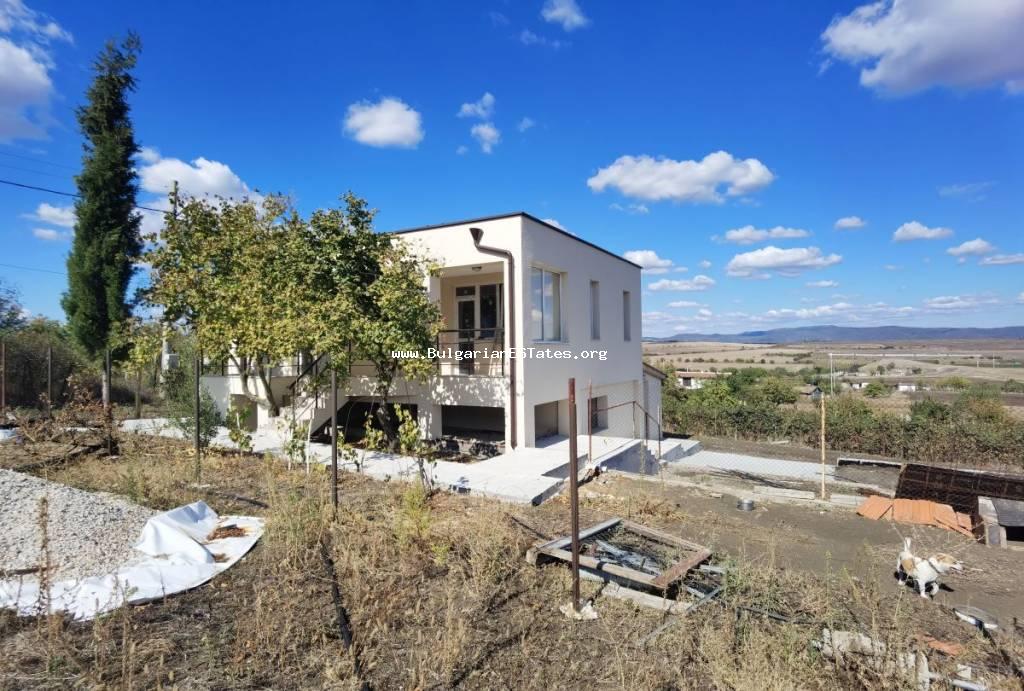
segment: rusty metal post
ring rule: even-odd
[[[332,489],[331,487],[332,505],[336,517],[339,502],[338,493],[338,444],[337,393],[338,389],[337,384],[337,373],[332,360],[331,366],[331,475]]]
[[[575,379],[570,377],[568,385],[570,477],[571,532],[572,566],[572,603],[574,612],[580,611],[579,529],[578,473],[576,403],[575,388]]]
[[[588,466],[593,464],[592,442],[594,409],[592,391],[592,381],[588,381],[588,396],[587,401],[588,419],[587,423],[588,435]]]
[[[197,349],[194,362],[194,448],[196,457],[195,466],[195,481],[198,486],[201,482],[201,435],[200,433],[201,417],[200,381],[202,369],[202,351]]]
[[[52,416],[52,346],[47,346],[47,412],[48,416]]]
[[[6,341],[0,341],[0,415],[6,420],[6,382],[7,378],[6,361]]]
[[[823,392],[820,399],[821,416],[820,425],[820,438],[821,478],[821,500],[827,500],[827,494],[825,478],[826,468],[826,399]]]

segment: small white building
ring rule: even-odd
[[[698,371],[676,370],[676,380],[679,388],[690,390],[702,389],[706,381],[712,380],[718,377],[718,372],[702,371]]]
[[[661,423],[661,371],[643,366],[641,348],[641,268],[626,259],[526,213],[520,212],[394,232],[440,267],[434,275],[423,277],[429,294],[440,304],[444,325],[437,344],[436,374],[425,383],[398,381],[391,399],[414,413],[427,439],[459,434],[502,441],[507,448],[534,447],[541,438],[569,433],[568,379],[575,378],[578,432],[584,435],[594,418],[613,435],[658,436]],[[339,396],[339,407],[369,406],[373,399],[373,377],[356,365]],[[203,380],[223,411],[241,391],[238,374],[227,371]],[[331,414],[324,399],[293,401],[314,434],[328,422]],[[289,387],[311,364],[299,361],[276,370],[270,384],[281,397],[288,397]],[[586,418],[588,386],[601,417]],[[258,417],[260,425],[273,422],[262,409]]]
[[[899,382],[897,385],[897,391],[902,392],[914,392],[918,391],[919,386],[915,383],[903,382]]]

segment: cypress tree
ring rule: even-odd
[[[109,346],[111,332],[131,311],[125,299],[135,263],[141,252],[140,217],[136,210],[137,177],[133,160],[139,149],[135,140],[127,97],[137,84],[131,73],[142,45],[137,35],[131,33],[120,45],[113,41],[108,42],[93,64],[94,79],[86,94],[87,103],[76,110],[76,117],[85,140],[82,171],[76,178],[77,190],[75,235],[68,261],[68,290],[61,300],[72,336],[92,358],[99,359]],[[109,405],[109,383],[104,373],[103,402]]]

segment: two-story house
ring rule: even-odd
[[[567,379],[576,378],[578,431],[587,432],[587,389],[601,413],[591,417],[595,426],[615,431],[617,436],[652,437],[660,433],[660,372],[644,366],[641,351],[641,270],[638,265],[526,213],[520,212],[393,232],[440,267],[434,275],[424,277],[429,294],[440,304],[444,325],[436,345],[437,374],[425,382],[397,382],[392,400],[413,412],[428,439],[450,434],[504,441],[505,449],[536,446],[540,439],[569,432]],[[339,406],[368,406],[372,401],[372,379],[355,366],[339,396]],[[225,410],[237,388],[229,371],[226,376],[204,378],[219,405]],[[284,394],[296,375],[295,367],[284,367],[270,384]],[[314,428],[322,428],[331,413],[322,398],[309,413]]]

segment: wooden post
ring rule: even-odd
[[[202,368],[202,354],[201,350],[197,349],[195,358],[194,367],[194,446],[196,458],[195,465],[195,481],[198,486],[201,482],[201,437],[200,433],[201,417],[200,380]]]
[[[0,341],[0,415],[6,420],[6,382],[7,378],[6,363],[6,341]]]
[[[821,413],[820,428],[820,442],[821,472],[821,499],[825,501],[828,497],[827,494],[825,477],[826,473],[826,398],[823,392],[820,397],[820,409]]]
[[[568,387],[569,409],[569,423],[570,483],[572,566],[572,604],[574,612],[580,612],[579,533],[578,476],[576,403],[575,390],[575,379],[570,377]]]
[[[332,504],[336,518],[339,501],[338,494],[338,441],[337,437],[338,433],[337,416],[337,373],[332,359],[331,364],[331,472],[331,488]]]
[[[140,367],[136,372],[135,401],[135,406],[134,415],[136,419],[141,419],[141,398],[142,376],[142,371]]]

